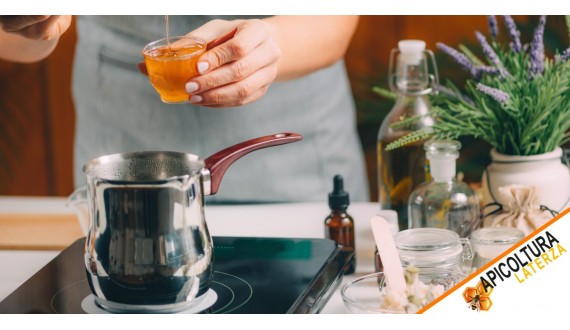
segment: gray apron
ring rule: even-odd
[[[344,175],[345,187],[353,201],[368,201],[368,189],[361,147],[356,133],[355,110],[343,62],[295,80],[273,83],[264,97],[254,103],[234,108],[214,109],[187,104],[171,105],[162,103],[146,77],[137,71],[136,64],[143,59],[140,53],[146,43],[164,37],[164,16],[86,16],[77,18],[78,40],[74,65],[73,93],[77,117],[74,162],[76,187],[85,183],[81,168],[84,163],[98,156],[115,153],[149,150],[165,150],[192,153],[204,158],[226,147],[256,137],[287,131],[295,132],[304,136],[304,140],[296,143],[259,150],[239,160],[226,172],[217,195],[208,197],[208,202],[217,203],[282,202],[324,201],[332,189],[332,179],[335,174]],[[171,35],[184,35],[215,17],[187,16],[183,17],[169,17]]]

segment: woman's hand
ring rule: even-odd
[[[70,27],[72,16],[48,16],[44,15],[28,16],[6,16],[2,15],[0,18],[0,50],[0,58],[10,61],[25,63],[37,62],[47,57],[53,51],[57,44],[61,35]]]
[[[190,80],[186,85],[186,89],[190,96],[190,102],[204,106],[213,107],[230,107],[242,105],[256,101],[265,94],[269,86],[275,79],[277,75],[277,64],[281,55],[281,51],[275,39],[272,29],[269,24],[261,20],[254,19],[233,21],[214,20],[189,33],[189,35],[199,37],[208,41],[208,49],[200,58],[198,62],[198,68],[200,75]]]
[[[358,23],[358,16],[272,16],[266,19],[237,20],[233,21],[219,20],[212,20],[188,34],[207,40],[208,50],[199,58],[198,67],[200,75],[187,82],[186,89],[192,103],[210,107],[228,107],[244,105],[255,101],[264,95],[272,82],[298,78],[334,64],[343,57]],[[138,65],[141,72],[146,73],[144,62]]]
[[[62,15],[62,16],[37,15],[23,16],[4,16],[0,16],[0,25],[3,31],[9,33],[16,34],[28,39],[37,40],[57,40],[69,27],[71,23],[71,16]]]

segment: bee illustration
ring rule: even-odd
[[[477,295],[468,303],[468,308],[472,309],[470,310],[475,310],[479,312],[481,309],[480,297],[481,296]]]
[[[468,305],[471,310],[482,311],[488,311],[492,305],[492,302],[489,296],[490,296],[493,288],[486,290],[481,283],[479,283],[475,288],[471,287],[466,288],[464,292],[463,291],[463,296]]]

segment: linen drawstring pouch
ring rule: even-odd
[[[482,223],[483,227],[513,227],[522,230],[527,236],[559,213],[552,210],[546,206],[540,204],[537,188],[533,186],[513,185],[503,186],[498,188],[500,199],[505,204],[495,203],[491,203],[484,206],[481,211]],[[486,211],[492,209],[492,211]]]

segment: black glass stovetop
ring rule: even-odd
[[[201,313],[240,313],[244,314],[319,313],[341,281],[343,270],[352,258],[352,254],[341,250],[334,241],[326,239],[254,238],[244,237],[213,237],[214,251],[214,272],[210,288],[215,292],[216,302]],[[0,303],[0,313],[22,314],[27,313],[70,313],[77,314],[91,312],[91,309],[85,307],[91,293],[87,280],[83,261],[84,239],[80,239],[66,249]]]

